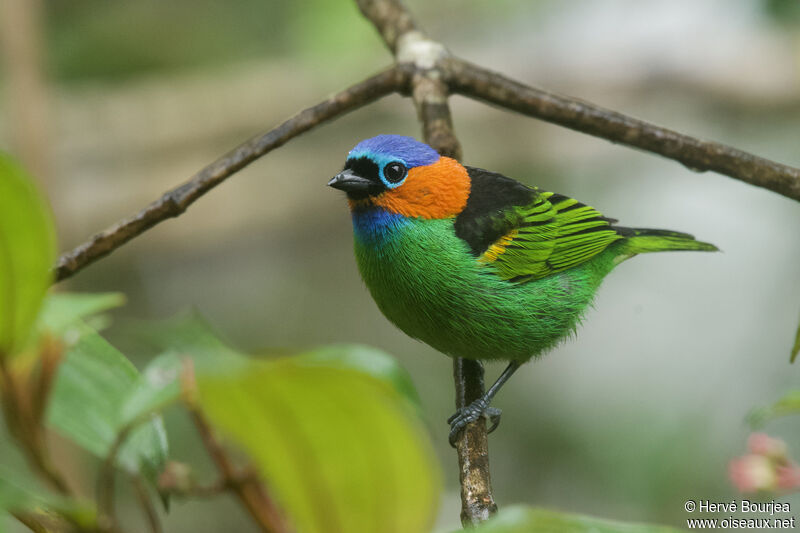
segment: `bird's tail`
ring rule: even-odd
[[[715,245],[697,240],[690,234],[665,230],[638,228],[617,228],[618,232],[628,238],[621,244],[625,253],[633,254],[664,251],[719,251]]]

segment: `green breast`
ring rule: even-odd
[[[455,235],[452,219],[393,219],[379,227],[354,213],[356,259],[362,276],[377,304],[386,317],[406,333],[449,355],[478,359],[526,360],[552,347],[572,332],[603,278],[613,267],[614,250],[608,250],[585,264],[539,280],[523,283],[510,283],[496,275],[492,266],[478,263],[465,242]]]

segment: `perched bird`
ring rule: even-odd
[[[362,277],[382,313],[405,333],[452,357],[510,361],[503,373],[482,397],[451,416],[451,445],[466,424],[486,414],[493,420],[492,430],[499,422],[499,411],[488,406],[493,396],[521,364],[544,353],[574,332],[604,277],[621,262],[640,253],[677,250],[716,251],[715,245],[695,240],[691,235],[672,231],[622,227],[593,208],[566,196],[532,188],[500,174],[459,164],[456,160],[439,155],[433,148],[408,136],[381,135],[360,142],[349,153],[343,170],[329,181],[327,185],[346,192],[353,222],[356,260]]]

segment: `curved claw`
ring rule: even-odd
[[[501,417],[501,410],[493,407],[489,407],[487,403],[482,397],[467,406],[459,409],[451,416],[447,420],[451,427],[448,440],[451,446],[455,447],[459,435],[468,424],[482,417],[486,417],[490,423],[488,433],[490,433],[498,427]]]
[[[487,407],[483,414],[487,418],[491,425],[490,425],[486,433],[492,433],[499,426],[501,419],[502,412],[501,409],[492,407]]]

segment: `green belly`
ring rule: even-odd
[[[603,278],[614,267],[614,246],[586,263],[543,279],[521,283],[511,283],[495,276],[492,266],[478,263],[464,242],[455,236],[452,219],[436,220],[411,219],[395,228],[371,236],[356,231],[355,250],[360,272],[374,299],[385,316],[407,334],[428,344],[447,355],[478,359],[527,360],[549,349],[573,332]]]

